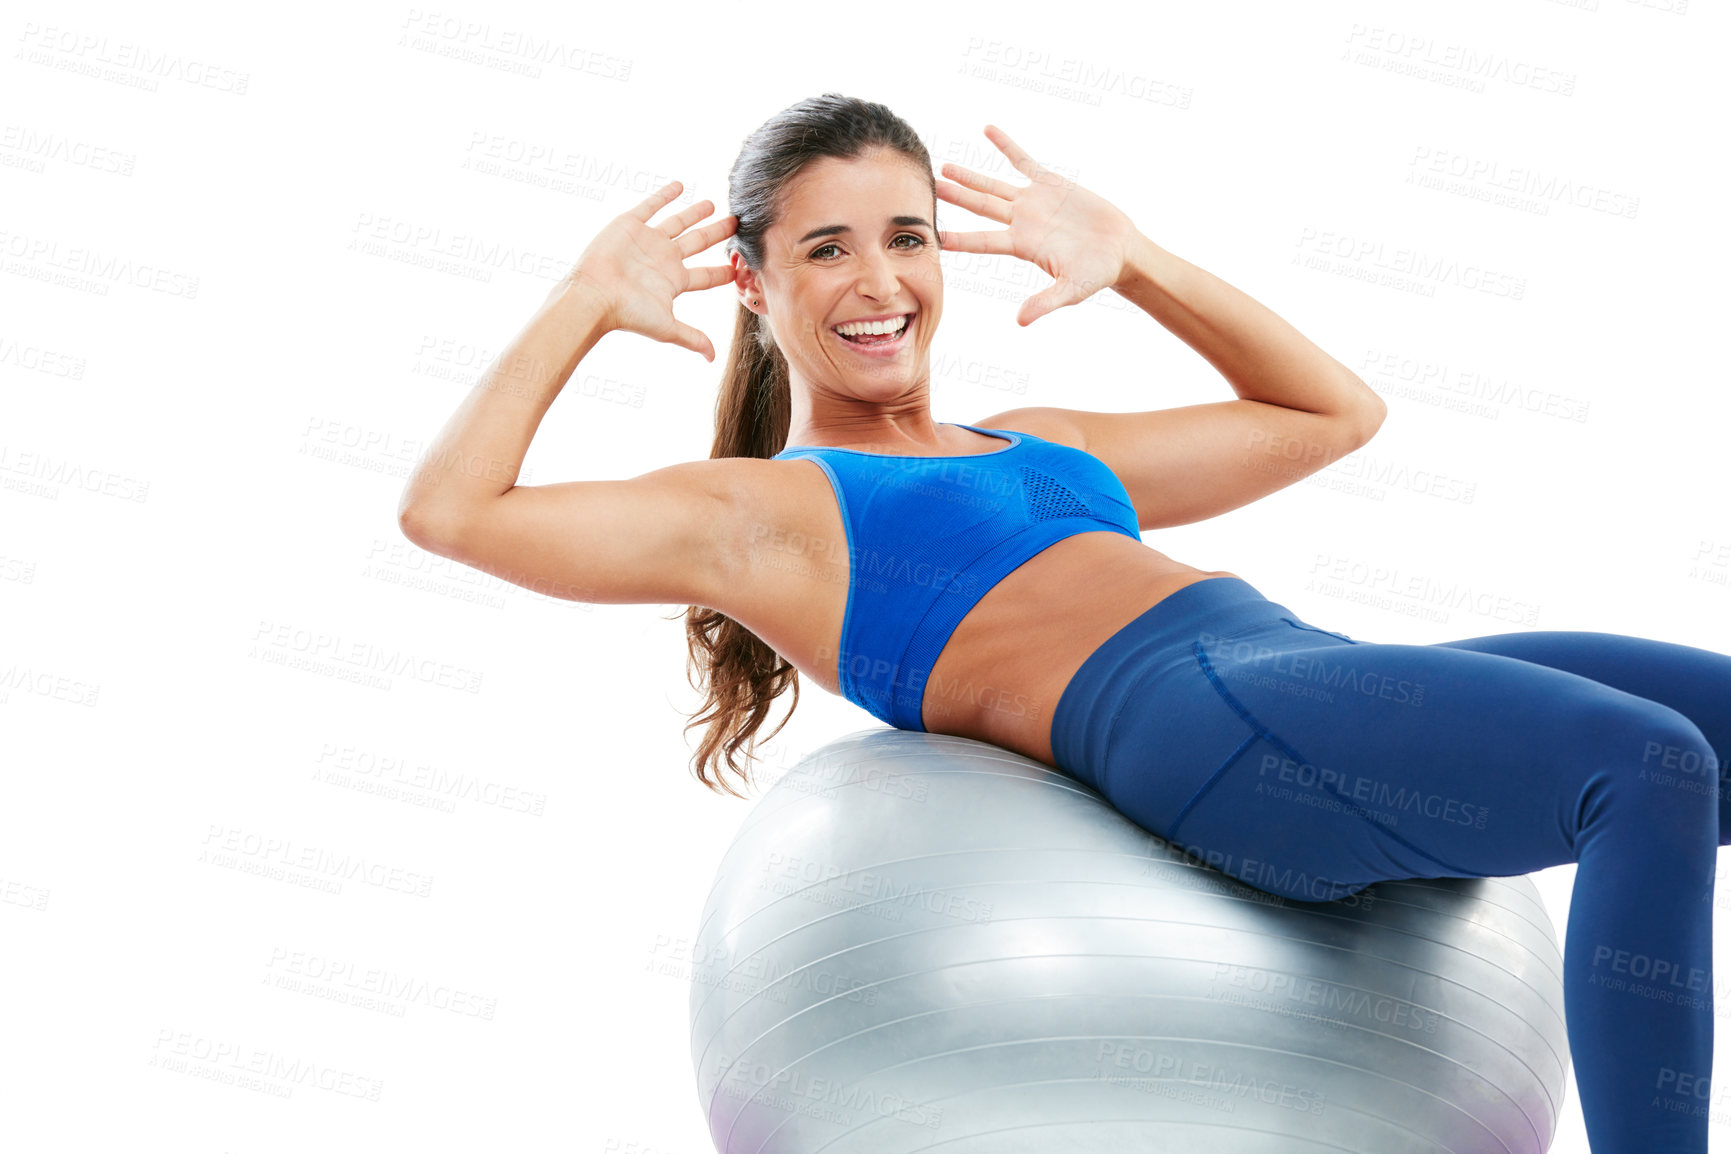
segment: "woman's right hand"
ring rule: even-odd
[[[733,283],[734,275],[730,265],[687,268],[682,262],[731,235],[737,228],[737,217],[730,215],[687,234],[685,230],[714,211],[713,202],[702,200],[653,226],[648,219],[682,190],[680,181],[672,181],[626,212],[614,218],[587,246],[564,282],[596,291],[602,304],[606,329],[630,331],[697,351],[713,363],[714,347],[703,332],[678,320],[673,313],[673,300],[681,293]]]

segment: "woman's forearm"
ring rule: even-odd
[[[459,519],[510,489],[516,482],[531,441],[544,415],[580,361],[606,332],[603,304],[592,288],[568,279],[557,286],[512,342],[495,359],[439,433],[404,490],[399,505],[399,520],[436,523]]]
[[[1240,290],[1195,265],[1163,249],[1138,232],[1129,263],[1113,288],[1191,346],[1223,375],[1239,397],[1311,412],[1345,415],[1386,409],[1381,398],[1342,363],[1330,356],[1276,314]]]

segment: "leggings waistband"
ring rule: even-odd
[[[1203,634],[1227,635],[1293,613],[1289,608],[1271,601],[1249,583],[1237,577],[1215,577],[1196,581],[1170,594],[1118,630],[1090,654],[1067,685],[1054,709],[1051,737],[1054,760],[1062,769],[1094,788],[1099,788],[1091,767],[1103,764],[1112,725],[1147,670],[1193,660],[1189,645]]]

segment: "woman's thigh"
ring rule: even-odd
[[[1285,616],[1222,637],[1200,636],[1185,661],[1174,660],[1147,679],[1113,729],[1101,791],[1126,815],[1247,883],[1301,900],[1331,901],[1379,880],[1410,877],[1513,876],[1577,860],[1576,840],[1596,791],[1660,788],[1642,780],[1643,752],[1671,745],[1699,750],[1702,734],[1679,711],[1584,676],[1507,656],[1464,648],[1355,641]]]
[[[1665,705],[1688,716],[1715,752],[1706,758],[1675,748],[1648,751],[1658,770],[1683,778],[1694,777],[1718,795],[1721,815],[1721,839],[1731,837],[1731,790],[1726,779],[1731,764],[1731,656],[1702,648],[1613,633],[1581,631],[1534,631],[1483,636],[1438,643],[1440,647],[1506,656],[1572,673]]]

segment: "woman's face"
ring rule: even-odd
[[[767,318],[776,344],[787,360],[794,385],[843,397],[883,402],[897,400],[928,381],[928,350],[942,312],[942,281],[930,177],[899,153],[879,149],[848,161],[826,156],[809,164],[789,183],[780,218],[765,234],[763,268],[753,276],[736,253],[732,259],[749,279],[740,298]],[[851,342],[835,330],[839,324],[906,313],[905,329],[892,341],[876,345]]]

